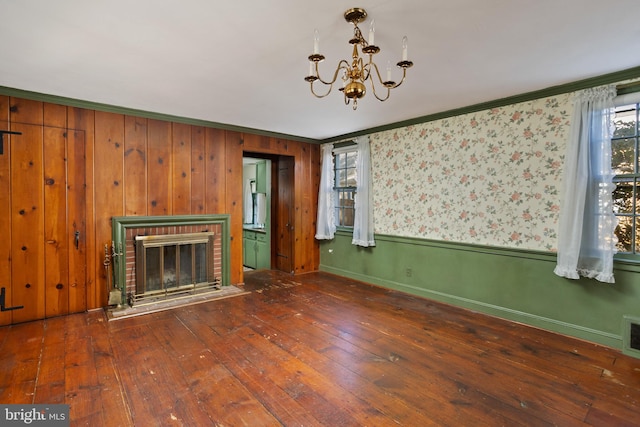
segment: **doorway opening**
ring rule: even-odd
[[[243,224],[243,251],[245,270],[252,269],[252,264],[260,267],[254,269],[274,269],[293,274],[294,270],[293,250],[294,210],[294,172],[295,158],[291,156],[284,156],[253,152],[243,152],[243,164],[255,164],[256,176],[255,188],[257,196],[249,196],[248,192],[243,192],[243,211],[244,221],[251,217],[257,217],[257,222]],[[256,201],[264,191],[266,201],[264,203],[266,210],[264,214],[265,220],[264,224],[260,223],[262,213],[258,205],[263,202]],[[243,189],[246,189],[245,185],[251,186],[251,167],[243,175]],[[258,169],[263,163],[266,170],[267,181],[260,182],[260,177],[263,171]],[[264,258],[265,245],[268,249],[268,259]]]

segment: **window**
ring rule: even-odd
[[[334,150],[334,170],[335,184],[334,188],[335,192],[335,222],[336,226],[349,227],[353,227],[354,223],[355,208],[354,203],[356,188],[356,163],[357,155],[356,146],[350,146]]]
[[[640,177],[639,164],[640,158],[639,141],[640,137],[638,127],[639,119],[639,103],[617,107],[614,121],[615,129],[611,142],[612,152],[612,168],[615,175],[614,181],[616,187],[613,193],[613,209],[618,221],[615,233],[618,239],[617,249],[619,254],[631,254],[636,255],[640,254]]]

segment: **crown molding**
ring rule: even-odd
[[[320,140],[287,134],[266,131],[258,129],[238,126],[204,120],[166,114],[88,101],[72,98],[47,94],[2,86],[0,86],[0,95],[8,96],[30,100],[100,111],[165,121],[232,131],[294,141],[318,144],[322,142]]]
[[[325,139],[320,142],[324,143],[340,141],[366,135],[428,122],[466,114],[534,100],[603,85],[621,82],[640,77],[640,66],[633,68],[556,86],[499,99],[441,112],[393,123],[356,132]],[[640,90],[638,83],[631,83],[623,88],[624,93]]]
[[[602,85],[623,82],[628,80],[640,78],[640,66],[624,70],[521,94],[450,110],[414,118],[320,140],[293,135],[285,134],[209,121],[153,112],[53,95],[0,86],[0,95],[4,95],[26,99],[120,114],[213,128],[308,143],[317,144],[342,141],[361,136],[428,122],[470,113],[567,93]],[[640,86],[636,82],[628,85],[620,85],[621,92],[625,93],[640,90]]]

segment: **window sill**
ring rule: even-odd
[[[343,226],[337,226],[335,231],[347,233],[352,233],[353,231],[353,227]]]
[[[640,256],[632,254],[619,254],[614,256],[614,269],[625,270],[627,271],[638,272],[640,273]]]

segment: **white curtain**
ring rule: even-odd
[[[243,222],[247,224],[253,223],[253,201],[251,187],[251,180],[246,180],[244,187],[243,208],[244,216]]]
[[[316,233],[315,238],[321,240],[328,240],[333,239],[336,229],[334,214],[335,207],[334,188],[334,167],[333,144],[328,143],[321,146],[321,154],[322,160],[320,186],[318,197],[318,203]]]
[[[592,278],[602,282],[614,283],[613,262],[617,240],[614,233],[617,221],[613,214],[612,193],[615,187],[612,182],[613,174],[611,166],[611,144],[613,111],[613,99],[616,94],[615,86],[610,85],[585,90],[578,93],[575,101],[573,121],[565,158],[564,191],[559,221],[558,252],[557,265],[554,271],[557,275],[575,280],[582,276]]]
[[[355,212],[352,244],[366,247],[375,246],[372,194],[371,176],[370,145],[368,136],[362,136],[355,139],[357,146],[356,176]]]

